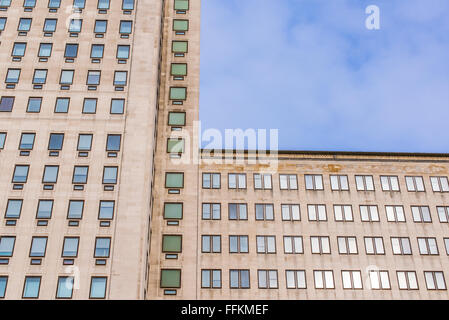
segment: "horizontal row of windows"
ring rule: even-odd
[[[382,289],[387,290],[391,290],[389,271],[385,270],[371,270],[366,272],[366,278],[362,279],[362,270],[341,270],[342,289],[364,289],[364,282],[367,289],[376,290]],[[249,289],[251,285],[249,269],[229,269],[229,289]],[[278,274],[278,270],[272,269],[264,269],[262,270],[257,270],[257,287],[260,289],[279,289]],[[285,270],[285,285],[287,289],[307,289],[306,270]],[[334,270],[313,270],[313,284],[315,289],[335,289]],[[222,288],[222,269],[203,269],[201,272],[201,284],[202,288],[206,288],[217,289]],[[397,282],[399,290],[417,290],[419,289],[416,271],[396,271]],[[446,290],[446,285],[443,271],[424,271],[423,273],[427,290]],[[161,288],[181,288],[181,270],[177,269],[161,269]]]
[[[57,97],[54,104],[54,113],[68,113],[71,102],[71,99],[68,97]],[[41,110],[44,98],[36,96],[37,97],[29,97],[27,102],[26,111],[29,113],[39,113]],[[97,112],[98,98],[84,98],[82,108],[82,112],[86,114],[94,114]],[[11,96],[2,96],[0,99],[0,112],[12,112],[15,102],[15,97]],[[110,114],[123,114],[125,105],[125,99],[120,99],[112,98],[110,104],[110,108],[109,110]],[[6,132],[2,132],[3,138],[0,135],[0,150],[2,147],[2,141],[4,144],[4,140],[6,136]]]
[[[134,10],[134,0],[121,0],[121,9],[126,10]],[[111,0],[97,0],[97,9],[109,9]],[[62,0],[48,0],[47,7],[53,9],[60,8]],[[86,0],[71,0],[73,7],[81,9],[85,8]],[[38,0],[23,0],[23,8],[35,8]],[[0,0],[0,8],[6,8],[10,7],[12,0]],[[114,0],[113,3],[117,3]],[[42,2],[44,1],[39,1]]]
[[[77,289],[77,284],[74,276],[59,276],[58,279],[55,297],[58,299],[71,299],[72,297],[74,288]],[[32,275],[34,276],[26,276],[24,280],[22,298],[27,299],[35,299],[39,298],[42,276]],[[106,298],[107,277],[99,276],[91,276],[89,296],[90,299],[102,299]],[[9,276],[0,275],[0,298],[5,298],[7,293],[8,283]]]
[[[324,182],[323,175],[319,174],[304,174],[305,190],[324,190]],[[253,176],[254,189],[259,190],[270,190],[273,188],[272,175],[268,174],[255,173]],[[202,173],[202,187],[205,189],[221,189],[221,173]],[[247,189],[247,175],[244,173],[228,173],[228,189]],[[348,175],[329,175],[331,190],[338,191],[350,191],[349,184]],[[355,183],[358,191],[375,191],[374,179],[372,175],[355,175]],[[298,190],[297,174],[279,174],[279,185],[281,190]],[[400,191],[399,176],[380,175],[380,183],[383,191]],[[425,186],[423,176],[406,176],[405,179],[407,190],[413,192],[425,192]],[[444,176],[429,177],[433,192],[449,192],[449,184],[448,177]]]

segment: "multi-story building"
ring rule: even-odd
[[[0,163],[3,173],[0,177],[0,299],[299,299],[447,299],[446,279],[449,271],[449,237],[446,231],[449,219],[449,156],[445,154],[413,154],[281,151],[273,154],[261,154],[199,150],[197,121],[199,117],[199,70],[200,0],[0,0],[0,78],[5,80],[0,86]]]

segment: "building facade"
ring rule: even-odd
[[[197,139],[199,112],[200,0],[0,0],[0,79],[5,79],[0,88],[0,163],[3,173],[0,177],[0,278],[0,299],[447,299],[449,236],[447,232],[449,216],[449,156],[445,154],[406,154],[284,151],[273,154],[262,154],[200,150]]]

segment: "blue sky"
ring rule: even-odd
[[[203,129],[216,128],[222,131],[227,128],[279,129],[279,148],[291,150],[328,150],[422,152],[449,152],[449,0],[203,0],[202,5],[200,116]],[[376,4],[380,9],[381,29],[374,31],[365,29],[365,7]]]

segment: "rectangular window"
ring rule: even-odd
[[[128,35],[132,33],[132,21],[120,21],[119,33],[122,35],[124,34]]]
[[[28,100],[27,108],[27,112],[32,113],[39,113],[41,109],[42,99],[42,97],[30,97]]]
[[[184,186],[184,173],[166,173],[165,186],[165,188],[183,188]]]
[[[77,151],[90,151],[91,149],[93,135],[91,134],[79,134],[77,147]]]
[[[379,222],[380,220],[379,214],[378,211],[378,207],[375,205],[361,205],[360,208],[361,221],[364,222]]]
[[[25,32],[29,31],[31,26],[32,20],[31,18],[20,18],[18,27],[18,31]]]
[[[25,298],[38,298],[39,296],[40,287],[41,281],[41,277],[39,276],[26,276],[25,279],[24,287],[22,297]]]
[[[175,55],[176,56],[184,56],[188,51],[188,41],[172,41],[172,51]]]
[[[207,189],[220,189],[221,181],[221,174],[219,173],[203,173],[202,176],[202,188]]]
[[[57,181],[59,169],[59,166],[50,165],[46,165],[44,168],[42,183],[56,183]]]
[[[418,284],[417,280],[416,273],[415,271],[397,271],[397,276],[399,288],[401,290],[418,290]]]
[[[411,209],[414,222],[421,223],[431,223],[432,221],[430,213],[430,208],[427,206],[411,206]]]
[[[356,270],[358,271],[342,271],[342,277],[343,289],[363,289],[361,273],[361,271]]]
[[[110,167],[106,166],[104,167],[103,178],[103,184],[116,184],[117,182],[118,167]]]
[[[5,145],[6,139],[7,134],[4,132],[0,132],[0,151],[2,148],[3,150]]]
[[[0,112],[11,112],[13,108],[15,98],[13,97],[8,97],[2,96],[0,99]]]
[[[300,254],[304,253],[303,250],[303,240],[302,236],[285,236],[283,237],[284,243],[284,253],[289,254]]]
[[[271,174],[261,174],[257,173],[253,175],[254,181],[254,187],[257,191],[257,189],[271,190],[272,188],[272,178]]]
[[[92,299],[105,299],[106,297],[107,277],[92,277],[91,280],[91,285],[89,298]]]
[[[162,269],[161,272],[161,278],[160,287],[163,288],[180,288],[181,286],[181,270],[177,269]]]
[[[309,221],[327,221],[326,205],[309,205],[307,206],[308,210],[308,217]]]
[[[383,192],[384,191],[400,191],[399,183],[398,178],[397,176],[381,176],[380,178]]]
[[[38,56],[38,57],[43,58],[47,58],[51,56],[52,50],[52,43],[41,43],[39,47]]]
[[[387,221],[390,222],[404,222],[406,221],[405,217],[404,210],[403,206],[387,206],[385,207],[386,209]]]
[[[189,8],[189,0],[175,0],[174,5],[174,9],[177,10],[188,10]]]
[[[278,287],[278,274],[277,270],[258,270],[258,285],[259,289],[277,289]]]
[[[117,51],[116,55],[117,59],[125,59],[125,60],[129,58],[130,52],[130,46],[128,45],[117,45]]]
[[[45,19],[43,29],[43,31],[47,33],[51,33],[56,31],[57,19]]]
[[[104,50],[104,45],[102,44],[92,44],[91,49],[90,57],[93,59],[99,59],[103,58]]]
[[[6,291],[8,279],[8,276],[0,276],[0,299],[6,298],[5,297]]]
[[[46,250],[47,244],[47,237],[33,237],[32,240],[29,257],[45,257]]]
[[[64,57],[67,58],[76,58],[78,53],[78,44],[66,44],[64,53]]]
[[[276,253],[276,237],[274,236],[256,236],[257,253],[263,253],[265,254]]]
[[[175,77],[175,80],[177,80],[176,77],[182,77],[187,76],[187,64],[185,63],[172,63],[171,66],[171,75]]]
[[[68,210],[67,219],[78,219],[78,220],[82,219],[84,206],[84,201],[82,200],[70,200],[69,203]]]
[[[424,275],[426,281],[426,285],[428,290],[446,290],[446,285],[443,272],[441,271],[426,271],[425,270]]]
[[[83,19],[71,19],[70,22],[68,30],[71,33],[77,33],[81,32],[82,28]]]
[[[323,182],[323,178],[322,175],[310,175],[306,174],[305,177],[305,182],[306,190],[324,190]]]
[[[111,238],[99,237],[97,237],[95,243],[95,250],[94,257],[97,258],[109,258],[110,252]]]
[[[58,282],[56,296],[57,299],[70,299],[72,298],[74,283],[74,277],[68,276],[62,276],[58,277]]]
[[[106,33],[107,29],[107,20],[95,20],[94,31],[94,33]]]
[[[6,76],[5,83],[10,84],[17,84],[19,81],[20,76],[21,72],[21,69],[15,69],[9,68]]]
[[[48,8],[59,8],[61,3],[61,0],[49,0],[48,3]]]
[[[168,119],[168,125],[173,126],[185,126],[186,120],[186,113],[184,112],[169,112]]]
[[[19,150],[32,150],[34,145],[35,137],[35,133],[22,133],[19,147]]]
[[[167,253],[178,253],[182,252],[182,236],[178,235],[163,235],[162,240],[162,252]]]
[[[356,186],[358,191],[374,191],[374,184],[373,177],[370,175],[357,175],[355,176]]]
[[[0,17],[0,34],[2,30],[3,31],[4,31],[7,19],[6,17]],[[0,3],[1,4],[1,1]],[[1,8],[1,5],[0,6]]]
[[[122,0],[122,9],[125,10],[133,10],[134,8],[134,0]]]
[[[112,220],[114,215],[114,211],[115,203],[116,202],[112,201],[101,200],[99,204],[99,212],[98,219],[101,220]]]
[[[231,173],[229,174],[228,175],[228,188],[231,189],[246,189],[246,174],[237,174]]]
[[[222,287],[221,278],[221,270],[202,269],[201,272],[202,285],[200,286],[203,288],[220,288]]]
[[[406,180],[407,190],[411,192],[424,192],[425,190],[423,178],[422,176],[406,176],[405,178]]]
[[[385,254],[384,246],[382,237],[366,237],[364,238],[365,248],[366,254],[371,255],[381,255]]]
[[[255,204],[255,216],[256,220],[260,220],[273,221],[274,219],[274,208],[273,204]]]
[[[70,85],[73,83],[74,71],[75,70],[63,70],[61,71],[60,80],[60,84],[63,85]]]
[[[73,7],[75,7],[81,9],[85,8],[85,0],[74,0],[73,3]]]
[[[449,192],[449,185],[448,178],[446,177],[430,177],[431,184],[432,186],[432,190],[435,192]]]
[[[233,289],[246,289],[250,288],[250,271],[248,270],[232,270],[231,268],[230,273],[230,288]]]
[[[331,190],[336,191],[349,191],[348,177],[345,175],[330,175]]]
[[[220,220],[221,218],[221,204],[219,203],[203,203],[202,206],[202,219],[205,220]]]
[[[174,19],[173,22],[173,29],[176,33],[177,34],[185,34],[185,32],[187,32],[189,28],[189,22],[188,20],[180,19]]]
[[[203,235],[202,238],[202,253],[220,253],[221,251],[221,236],[219,235]]]
[[[281,204],[282,218],[283,221],[301,221],[300,206],[299,204]]]
[[[97,9],[109,9],[110,5],[110,0],[98,0],[97,7]]]
[[[54,201],[52,200],[39,200],[37,209],[36,218],[37,219],[51,219],[53,206]]]
[[[391,289],[391,288],[388,271],[372,270],[369,271],[369,276],[371,289],[376,290],[387,290]]]
[[[229,220],[248,220],[247,208],[247,204],[229,203],[228,208],[228,214]]]
[[[101,75],[101,71],[95,70],[89,70],[87,76],[86,84],[89,85],[99,85],[100,83]]]
[[[165,203],[164,206],[164,219],[178,219],[178,220],[183,218],[183,204],[181,203]]]
[[[11,56],[16,57],[23,57],[25,54],[27,44],[25,43],[15,42],[17,43],[14,43],[12,51]]]
[[[425,238],[417,238],[419,250],[421,255],[439,255],[439,252],[437,243],[436,238],[427,237]]]
[[[23,7],[26,8],[34,8],[36,4],[36,0],[24,0]]]
[[[186,100],[187,94],[187,88],[183,87],[170,87],[169,96],[170,100]]]
[[[122,114],[124,113],[124,109],[125,101],[124,99],[111,99],[111,104],[110,113],[113,114]]]
[[[46,82],[46,81],[48,70],[44,69],[37,69],[34,71],[33,82],[31,83],[36,84],[45,84]]]
[[[16,237],[14,236],[0,236],[0,257],[12,257],[13,255],[15,245],[15,241]]]
[[[7,203],[6,211],[5,214],[5,218],[10,219],[18,219],[20,218],[23,202],[23,200],[19,199],[9,199]]]
[[[315,289],[333,289],[335,288],[334,284],[333,271],[328,270],[324,271],[318,270],[314,270],[314,277]]]
[[[107,136],[106,151],[120,151],[121,141],[121,135],[119,134],[108,134]]]
[[[74,258],[78,256],[79,238],[77,237],[64,237],[63,248],[62,257],[66,258],[66,257],[70,258]]]
[[[353,216],[352,210],[352,206],[350,205],[334,205],[334,215],[335,221],[342,221],[349,222],[354,221]]]
[[[392,250],[394,255],[411,255],[412,253],[410,241],[410,239],[406,237],[391,237]]]
[[[16,165],[14,171],[12,181],[14,183],[26,183],[27,181],[28,174],[29,170],[29,165]]]
[[[318,236],[320,237],[315,236],[311,236],[310,239],[311,246],[311,250],[312,254],[330,254],[331,252],[330,241],[329,237],[325,236]]]
[[[88,172],[89,167],[87,166],[74,166],[72,181],[73,184],[87,184]]]
[[[69,106],[70,102],[70,98],[64,98],[58,97],[57,99],[56,97],[55,109],[55,113],[68,113]]]
[[[443,239],[445,244],[446,254],[449,255],[449,238],[445,238]]]
[[[443,223],[448,223],[449,219],[448,220],[449,214],[449,207],[447,206],[437,206],[437,211],[439,218],[440,222]]]
[[[249,252],[248,243],[248,236],[240,235],[242,236],[229,236],[229,252],[232,253],[247,253]]]
[[[305,289],[307,288],[306,283],[306,279],[305,270],[286,270],[286,285],[287,289]]]
[[[48,150],[62,150],[63,143],[64,139],[64,134],[62,133],[51,133],[50,135],[48,147]]]
[[[168,153],[176,155],[181,155],[183,152],[184,154],[184,148],[185,142],[184,144],[184,139],[180,138],[168,138],[167,141],[167,153]]]
[[[279,175],[280,183],[280,189],[283,190],[296,190],[298,189],[297,182],[297,175],[281,174]]]
[[[337,237],[337,241],[339,250],[339,254],[345,254],[343,255],[354,254],[358,254],[358,250],[356,237]]]
[[[114,86],[126,86],[127,82],[127,71],[115,71],[114,74],[114,80],[113,82]]]

